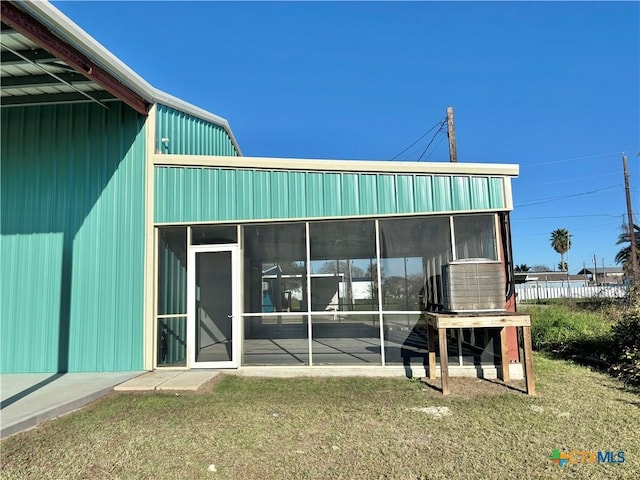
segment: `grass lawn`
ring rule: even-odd
[[[332,378],[264,379],[226,376],[199,394],[112,394],[85,409],[2,441],[2,478],[133,478],[256,479],[336,478],[355,479],[527,479],[550,478],[613,479],[640,479],[640,397],[609,377],[574,364],[537,354],[535,358],[538,397],[530,397],[492,381],[451,378],[452,395],[446,398],[426,383],[404,379]],[[569,464],[562,468],[548,460],[553,450],[624,451],[626,462],[618,465],[585,463]],[[411,409],[436,406],[450,408],[450,414],[439,418]]]

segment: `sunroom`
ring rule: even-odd
[[[423,312],[443,310],[443,268],[453,262],[466,260],[497,263],[504,274],[504,302],[499,308],[508,308],[512,292],[508,212],[512,209],[510,180],[517,175],[517,165],[344,161],[167,155],[155,154],[155,339],[156,368],[229,368],[271,366],[344,367],[371,366],[426,370],[428,361],[427,330]],[[495,369],[499,364],[499,329],[456,329],[448,332],[449,364],[454,367]],[[517,362],[517,346],[512,359]]]

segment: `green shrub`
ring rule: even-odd
[[[611,317],[602,312],[592,312],[580,310],[562,305],[551,305],[546,307],[525,309],[532,317],[532,338],[534,349],[552,351],[573,343],[592,343],[607,342],[610,337],[610,328],[613,323]]]
[[[640,310],[624,313],[620,305],[611,305],[597,309],[592,306],[568,305],[557,304],[545,306],[528,306],[521,309],[532,316],[532,340],[534,349],[548,352],[558,357],[572,360],[604,370],[629,385],[640,386]]]
[[[610,371],[613,375],[619,378],[624,382],[631,385],[640,386],[640,313],[637,311],[626,314],[612,329],[611,367]]]
[[[615,316],[608,315],[606,311],[595,312],[581,309],[575,306],[563,305],[550,305],[541,307],[529,307],[524,310],[532,315],[532,341],[534,349],[548,352],[559,358],[568,359],[602,370],[607,370],[610,364],[608,356],[611,346],[611,327],[614,322]]]

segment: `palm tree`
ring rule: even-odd
[[[560,228],[553,231],[550,238],[552,248],[558,253],[560,254],[561,258],[560,265],[566,268],[566,264],[564,260],[564,254],[568,252],[571,247],[571,236],[568,230],[563,228]]]
[[[531,271],[530,270],[530,267],[526,264],[515,265],[515,272],[522,272],[522,273]]]
[[[631,264],[631,247],[630,243],[631,239],[628,225],[624,224],[622,227],[623,231],[619,236],[616,244],[629,244],[624,247],[616,254],[615,259],[616,263],[622,264],[625,271],[629,271]],[[640,227],[634,223],[634,234],[636,239],[637,253],[640,256]]]

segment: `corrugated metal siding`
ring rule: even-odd
[[[0,293],[2,372],[102,371],[139,370],[143,368],[144,165],[145,155],[143,118],[122,104],[113,102],[106,109],[94,104],[21,107],[2,109],[1,142],[1,254],[2,260]]]
[[[413,176],[407,175],[396,175],[396,188],[397,186],[396,196],[399,210],[410,213],[414,212],[419,201],[415,198]]]
[[[157,110],[156,147],[160,153],[173,154],[196,155],[237,156],[238,154],[229,136],[223,127],[206,121],[158,103]],[[162,138],[169,139],[168,143],[163,145]]]
[[[438,175],[433,177],[432,181],[433,187],[433,195],[432,199],[435,211],[449,211],[454,209],[452,202],[452,198],[451,177]]]
[[[500,178],[490,178],[488,184],[488,190],[489,190],[488,194],[489,198],[493,199],[502,203],[505,203],[504,179]]]
[[[307,216],[306,203],[307,193],[307,188],[305,178],[305,174],[301,172],[290,172],[288,176],[288,185],[287,185],[289,196],[289,212],[292,218],[303,218]]]
[[[414,178],[414,199],[416,212],[426,212],[437,211],[434,204],[433,197],[434,190],[433,183],[433,178],[430,176],[415,175]],[[406,199],[407,203],[411,203],[410,197]],[[409,191],[405,193],[408,195]]]
[[[356,173],[271,171],[265,170],[180,167],[157,166],[155,170],[155,219],[156,223],[310,218],[367,215],[398,214],[485,210],[501,210],[506,209],[502,178],[498,177]]]
[[[453,208],[455,210],[468,210],[472,209],[471,200],[472,195],[470,177],[451,177],[452,196]]]

